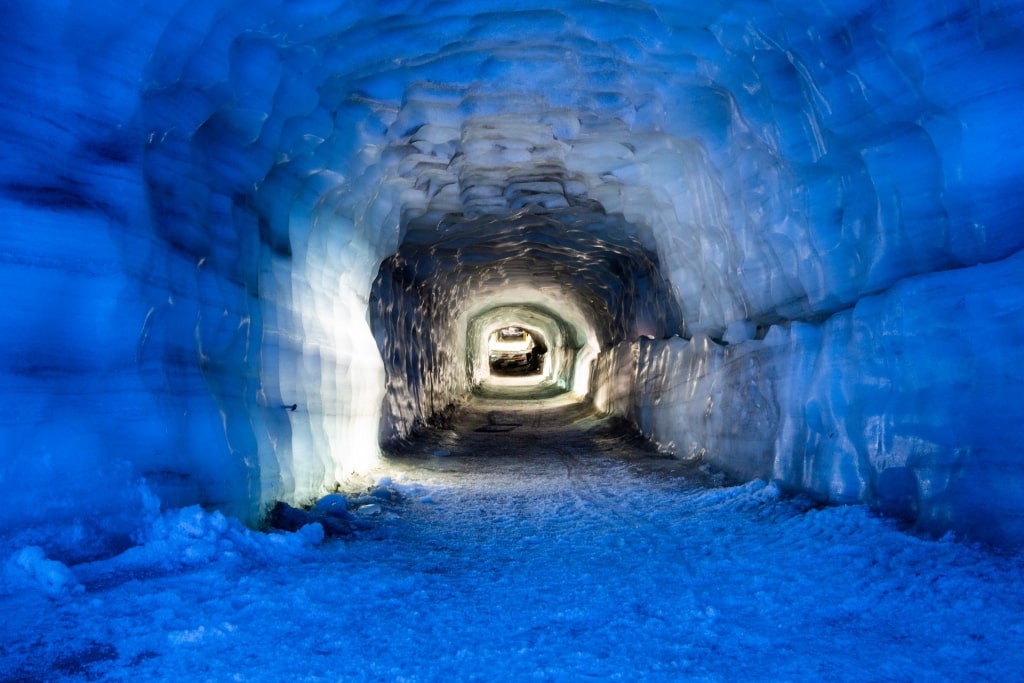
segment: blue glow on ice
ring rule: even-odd
[[[753,0],[423,0],[3,0],[0,12],[0,388],[7,403],[0,419],[0,677],[18,680],[170,679],[565,680],[624,678],[726,680],[1009,680],[1021,672],[1020,546],[1024,543],[1024,191],[1024,1],[1014,0],[908,2]],[[494,487],[404,481],[405,507],[365,503],[385,531],[374,542],[325,542],[326,516],[286,534],[253,532],[277,500],[300,506],[361,481],[380,464],[380,439],[397,441],[466,398],[486,370],[486,333],[510,320],[538,326],[548,345],[548,380],[635,424],[662,449],[748,483],[684,491],[610,460],[572,480],[565,464]],[[872,508],[942,540],[899,532]],[[1005,557],[951,538],[1011,549]]]
[[[1021,383],[1024,285],[1017,275],[1022,245],[1024,131],[1013,123],[1024,100],[1024,12],[1019,2],[905,4],[753,2],[547,3],[374,3],[177,0],[170,2],[15,2],[3,7],[0,47],[5,105],[0,115],[3,314],[4,458],[0,475],[2,533],[70,560],[112,552],[136,535],[144,480],[169,507],[199,503],[254,523],[272,501],[308,502],[374,464],[380,430],[415,423],[467,391],[476,340],[466,338],[470,269],[528,290],[529,272],[569,267],[565,289],[543,294],[585,338],[564,349],[574,380],[607,408],[634,420],[660,444],[734,472],[838,502],[859,501],[914,517],[926,528],[1015,545],[1024,540]],[[470,224],[449,278],[435,281],[433,309],[411,292],[388,299],[382,317],[408,311],[416,325],[452,333],[444,348],[412,337],[384,360],[366,313],[379,264],[403,247],[427,249]],[[519,265],[500,263],[489,226],[542,216],[553,225]],[[569,266],[586,251],[587,233],[629,253],[586,278]],[[494,284],[479,301],[484,308],[509,305]]]

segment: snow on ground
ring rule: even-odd
[[[782,497],[772,485],[710,486],[703,472],[651,454],[594,419],[582,419],[568,433],[538,412],[484,410],[469,414],[458,432],[434,432],[418,448],[446,455],[393,460],[389,483],[401,496],[362,513],[372,526],[349,540],[324,540],[317,526],[293,534],[253,532],[222,516],[193,508],[155,514],[147,540],[116,558],[70,567],[45,557],[43,549],[8,549],[0,600],[0,681],[438,681],[442,680],[521,681],[649,680],[654,681],[1013,681],[1024,667],[1024,596],[1020,556],[1000,556],[955,541],[917,539],[860,507],[818,508]]]

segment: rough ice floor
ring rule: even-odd
[[[394,460],[391,485],[401,496],[366,517],[372,527],[347,541],[322,540],[314,527],[292,534],[256,534],[221,516],[190,508],[154,516],[148,540],[116,558],[68,568],[32,549],[8,549],[0,611],[0,681],[163,680],[220,681],[530,681],[637,680],[887,681],[1014,680],[1024,666],[1024,593],[1021,557],[1002,557],[954,541],[917,539],[860,507],[817,508],[781,496],[772,485],[713,486],[702,472],[656,457],[587,416],[562,432],[539,413],[485,410],[464,414],[460,432],[436,431],[420,448],[439,455]]]

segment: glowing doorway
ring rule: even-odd
[[[543,341],[522,327],[512,325],[493,330],[488,339],[488,346],[490,370],[493,375],[516,376],[537,375],[543,372],[545,355],[547,348]]]

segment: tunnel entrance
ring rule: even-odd
[[[538,339],[523,327],[512,325],[493,331],[488,338],[488,353],[490,372],[495,375],[518,376],[541,375],[547,348],[542,339]]]
[[[595,205],[556,210],[531,207],[501,215],[425,217],[407,222],[397,251],[381,263],[371,289],[368,316],[387,378],[379,429],[381,446],[406,439],[421,427],[444,419],[482,390],[516,400],[557,392],[576,400],[594,397],[595,368],[602,353],[642,334],[660,337],[678,330],[681,318],[670,289],[660,273],[657,258],[640,239],[642,231],[620,216],[606,214]]]

